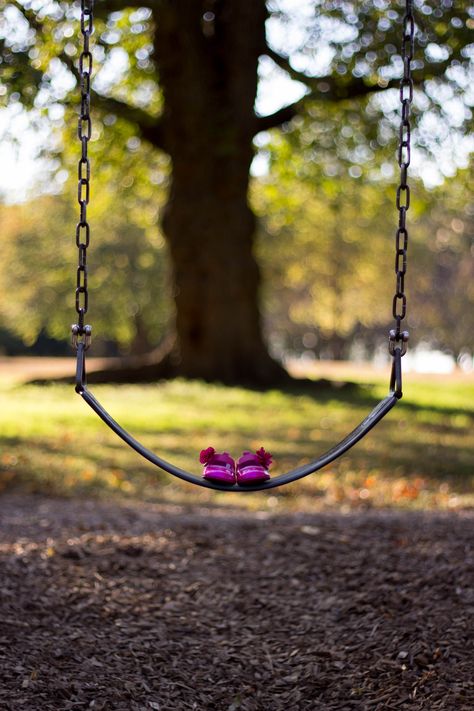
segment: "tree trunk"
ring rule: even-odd
[[[163,95],[163,109],[159,124],[160,143],[172,159],[172,172],[169,200],[162,217],[162,226],[170,251],[176,312],[175,336],[165,356],[162,349],[146,357],[122,361],[117,368],[90,374],[90,382],[152,380],[161,377],[180,376],[232,383],[270,384],[290,380],[284,368],[271,358],[263,341],[259,305],[260,273],[253,254],[255,218],[248,204],[249,171],[253,156],[253,140],[256,130],[255,101],[257,86],[259,57],[265,50],[265,22],[267,14],[264,0],[162,0],[154,12],[154,55],[158,82]]]
[[[156,13],[155,58],[164,99],[162,126],[165,145],[173,164],[169,199],[162,222],[171,255],[176,311],[176,339],[172,362],[177,374],[227,382],[252,381],[257,382],[274,381],[285,375],[285,371],[271,359],[263,342],[259,309],[260,274],[253,254],[255,219],[248,205],[248,185],[255,129],[254,103],[256,94],[258,59],[264,47],[266,9],[263,0],[245,3],[240,0],[170,0],[161,3]]]

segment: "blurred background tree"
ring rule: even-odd
[[[128,125],[123,123],[118,126],[114,123],[114,131],[104,136],[97,173],[100,184],[91,207],[91,218],[98,238],[89,259],[94,276],[90,285],[90,297],[93,303],[94,321],[102,345],[95,353],[106,352],[104,338],[116,343],[120,349],[137,354],[151,351],[168,327],[172,314],[172,300],[169,294],[169,272],[163,235],[156,227],[160,209],[166,201],[166,182],[169,171],[168,162],[163,154],[149,152],[144,144],[132,134]],[[0,205],[0,219],[2,224],[4,268],[0,270],[0,287],[1,311],[5,325],[32,345],[41,331],[58,340],[65,337],[65,326],[73,318],[71,310],[75,279],[70,267],[77,258],[77,248],[70,238],[77,220],[76,206],[71,198],[75,191],[74,177],[59,195],[41,195],[33,201],[17,205]]]
[[[414,307],[411,319],[420,340],[424,339],[426,343],[450,351],[458,362],[462,362],[462,357],[474,354],[474,162],[472,158],[469,167],[458,174],[455,179],[448,181],[430,195],[422,217],[416,227],[418,232],[417,247],[413,268],[412,289]]]
[[[286,373],[268,354],[259,306],[260,272],[255,256],[256,222],[248,201],[249,172],[257,148],[265,165],[252,191],[251,203],[262,219],[257,256],[265,276],[266,327],[274,351],[308,349],[338,357],[348,355],[348,344],[358,337],[370,344],[374,328],[389,321],[392,262],[394,151],[396,145],[400,31],[404,2],[267,2],[241,3],[236,0],[162,1],[107,0],[96,4],[92,220],[94,225],[91,264],[91,320],[96,328],[136,352],[147,350],[171,334],[168,356],[157,362],[154,372],[224,380],[277,381]],[[72,140],[77,97],[75,64],[79,53],[77,6],[59,2],[3,1],[0,11],[0,94],[5,106],[18,104],[47,116],[54,140],[46,142],[53,191],[74,194],[63,169],[74,175],[77,151]],[[57,337],[70,320],[74,270],[73,230],[74,208],[67,197],[56,196],[2,209],[6,251],[0,278],[3,322],[31,342],[44,327]],[[418,28],[415,101],[419,173],[429,162],[440,177],[453,175],[470,147],[465,137],[472,117],[472,4],[415,1]],[[473,295],[459,284],[472,269],[469,225],[473,218],[468,193],[452,186],[432,194],[421,188],[412,213],[423,226],[412,245],[435,232],[435,243],[411,287],[419,303],[410,316],[438,345],[448,344],[453,317],[460,334],[452,337],[455,351],[471,347],[466,308]],[[296,100],[263,116],[254,109],[259,82],[270,74],[293,79],[301,89]],[[163,296],[167,283],[174,302]],[[450,292],[441,306],[439,292]],[[447,326],[433,326],[443,317]]]
[[[393,255],[390,246],[393,224],[394,186],[390,163],[380,148],[376,154],[379,164],[372,158],[358,163],[342,158],[350,153],[347,146],[340,150],[347,138],[357,146],[365,146],[358,133],[359,116],[343,116],[338,107],[307,130],[301,120],[297,128],[275,136],[267,148],[270,168],[267,175],[254,182],[253,197],[260,222],[259,254],[264,273],[265,312],[269,339],[276,351],[299,355],[304,351],[311,356],[336,359],[349,358],[356,353],[371,358],[381,344],[380,333],[388,327],[390,315],[386,305],[390,303],[392,292]],[[451,352],[457,360],[462,353],[474,351],[473,239],[472,216],[474,209],[472,184],[474,163],[471,159],[469,166],[434,189],[427,189],[420,179],[415,180],[410,216],[410,307],[408,320],[416,335],[417,342]],[[342,126],[339,152],[323,150],[325,134],[336,135],[336,128],[331,122]]]

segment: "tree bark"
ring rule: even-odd
[[[172,175],[169,199],[162,222],[171,257],[176,308],[176,339],[171,361],[177,374],[226,382],[270,382],[284,377],[285,371],[270,357],[263,341],[259,308],[260,273],[253,254],[255,218],[248,204],[248,185],[256,121],[254,107],[257,85],[257,60],[264,50],[266,9],[263,0],[246,3],[236,0],[205,1],[187,0],[169,0],[161,3],[156,11],[155,60],[164,99],[164,108],[160,123],[164,144],[172,162]]]

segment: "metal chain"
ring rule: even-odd
[[[91,138],[92,128],[90,112],[90,93],[93,58],[90,49],[90,38],[93,32],[93,18],[94,0],[81,0],[81,10],[80,25],[83,41],[78,67],[81,93],[80,108],[80,113],[78,121],[78,136],[81,146],[81,155],[78,165],[78,201],[80,210],[79,219],[76,228],[76,243],[78,250],[78,263],[76,275],[75,306],[78,317],[78,323],[72,326],[72,344],[77,348],[80,336],[87,349],[91,343],[91,326],[84,324],[85,316],[88,310],[89,301],[88,286],[87,249],[90,243],[90,226],[87,219],[87,209],[90,199],[90,161],[88,155],[88,145]]]
[[[396,205],[398,212],[398,227],[396,233],[396,253],[395,260],[396,288],[393,300],[392,312],[396,323],[396,328],[390,331],[390,352],[393,353],[396,342],[401,343],[402,356],[406,351],[409,336],[408,331],[401,331],[401,323],[405,319],[407,310],[407,300],[405,292],[405,277],[407,268],[408,231],[406,223],[407,212],[410,206],[410,188],[407,182],[408,169],[411,159],[411,133],[410,116],[413,97],[413,81],[411,71],[411,65],[414,55],[414,45],[415,25],[412,6],[414,0],[406,0],[405,13],[403,18],[401,52],[403,63],[403,75],[400,86],[401,120],[399,132],[398,163],[400,170],[400,180],[396,193]]]

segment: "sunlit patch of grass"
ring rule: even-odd
[[[377,506],[432,507],[455,507],[473,505],[474,455],[474,383],[410,382],[404,399],[363,441],[331,466],[295,484],[263,494],[225,494],[210,492],[175,480],[141,459],[109,431],[70,387],[59,385],[47,387],[0,385],[0,486],[5,489],[17,486],[30,491],[66,495],[139,497],[151,500],[242,506],[252,509],[305,510],[336,506],[343,508]],[[253,449],[263,445],[274,454],[276,474],[317,457],[355,427],[387,389],[378,382],[351,391],[313,390],[286,392],[273,390],[263,393],[243,388],[229,388],[197,382],[176,381],[144,386],[96,386],[93,391],[114,417],[148,447],[180,466],[200,474],[199,449],[210,445],[238,456],[246,448]]]

